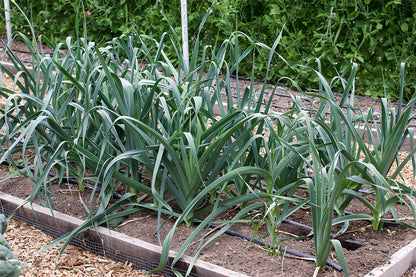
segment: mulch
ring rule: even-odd
[[[14,253],[20,261],[28,263],[23,270],[21,276],[33,277],[34,276],[98,276],[111,277],[115,276],[124,277],[159,276],[161,275],[148,274],[132,269],[130,264],[123,264],[95,254],[87,251],[82,251],[71,245],[67,246],[59,260],[55,261],[63,243],[51,247],[41,253],[37,253],[55,239],[34,227],[22,222],[9,220],[7,230],[4,235],[11,247]]]

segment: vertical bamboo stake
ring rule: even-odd
[[[188,36],[187,7],[187,0],[181,0],[181,12],[182,32],[183,52],[183,60],[185,65],[186,71],[189,71],[189,51]]]
[[[6,23],[6,27],[7,37],[10,42],[12,38],[11,24],[10,13],[10,7],[9,0],[4,0],[5,15]]]

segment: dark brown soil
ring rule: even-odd
[[[315,268],[314,262],[300,259],[288,255],[284,257],[276,255],[268,255],[267,251],[245,240],[227,235],[222,235],[201,252],[200,259],[252,276],[312,276]],[[363,276],[377,266],[386,263],[391,255],[399,249],[415,239],[416,231],[399,227],[389,227],[377,232],[368,227],[369,222],[361,222],[352,224],[343,238],[352,239],[363,245],[355,250],[343,249],[346,257],[351,276]],[[78,192],[76,186],[62,184],[53,186],[54,196],[54,205],[58,211],[72,215],[79,218],[85,217],[85,210],[79,199],[92,208],[95,203],[90,203],[90,191]],[[121,227],[116,228],[116,230],[152,243],[159,244],[157,236],[157,219],[154,213],[148,212],[142,212],[135,215]],[[0,183],[0,191],[22,198],[27,197],[32,189],[34,184],[28,179],[23,177],[19,177]],[[300,240],[288,240],[281,242],[281,246],[309,254],[313,254],[313,241],[310,237]],[[282,224],[278,237],[288,237],[287,233],[299,236],[304,236],[308,234],[307,230],[288,224]],[[181,226],[177,229],[172,249],[176,250],[194,229]],[[310,225],[310,210],[302,210],[289,218]],[[234,230],[250,236],[254,235],[253,229],[250,223],[243,223],[233,226]],[[341,273],[327,266],[318,276],[343,276],[342,271]],[[162,240],[173,224],[173,220],[164,219],[166,223],[160,231],[160,235]],[[291,106],[291,101],[289,97],[276,98],[276,105]],[[8,167],[2,165],[1,169],[0,178],[8,175]],[[362,212],[364,208],[357,204],[351,208],[353,212]],[[371,105],[372,101],[364,99],[362,106]],[[402,217],[407,215],[408,211],[404,208],[400,209]],[[331,260],[337,262],[336,255],[333,251],[330,255]],[[232,211],[223,218],[229,218],[233,215]],[[192,255],[192,251],[198,243],[186,254]],[[261,226],[260,232],[264,231],[264,226]]]

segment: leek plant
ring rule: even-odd
[[[316,72],[321,81],[321,94],[317,95],[320,102],[317,110],[309,114],[303,112],[308,135],[310,159],[303,155],[306,166],[313,172],[311,177],[306,179],[310,199],[313,227],[317,269],[323,268],[330,251],[334,247],[342,266],[347,274],[346,265],[339,242],[331,239],[331,229],[334,224],[345,224],[337,234],[342,234],[348,227],[348,223],[353,220],[371,220],[374,230],[381,230],[385,214],[390,211],[396,221],[399,221],[394,206],[399,201],[415,212],[415,205],[410,195],[414,194],[411,189],[394,181],[401,169],[413,156],[415,151],[411,151],[405,159],[398,165],[398,169],[389,176],[390,169],[404,140],[408,137],[413,141],[412,130],[408,127],[412,116],[412,112],[415,100],[410,101],[403,111],[399,108],[396,114],[394,110],[386,111],[387,100],[381,100],[382,114],[380,123],[375,122],[372,108],[366,114],[358,107],[354,107],[354,84],[356,65],[353,65],[351,74],[348,81],[342,80],[345,89],[340,102],[337,102],[330,86],[319,72]],[[345,210],[353,198],[362,202],[369,209],[370,214],[345,215]],[[375,195],[375,199],[372,203],[364,197],[359,191],[362,187],[369,188]],[[375,126],[376,139],[370,125]],[[359,129],[363,125],[364,132],[360,134]],[[368,141],[375,147],[373,151],[369,145]],[[338,212],[338,216],[334,219],[334,212]],[[316,96],[312,94],[306,94],[310,96]],[[405,190],[407,195],[403,194]]]
[[[318,132],[315,141],[320,145],[317,149],[321,163],[329,165],[334,163],[335,152],[342,151],[343,155],[338,159],[337,170],[341,171],[349,162],[360,161],[370,164],[391,184],[383,188],[378,186],[369,186],[375,194],[375,202],[372,209],[373,214],[372,223],[375,230],[381,229],[384,215],[390,210],[398,222],[393,204],[387,202],[394,202],[401,190],[410,192],[408,187],[394,181],[404,166],[412,159],[413,171],[415,167],[414,156],[415,152],[413,148],[401,162],[397,158],[397,154],[404,141],[408,139],[412,145],[414,137],[413,128],[409,127],[416,99],[414,97],[402,110],[401,99],[397,109],[390,108],[387,99],[382,98],[380,102],[381,112],[375,112],[372,107],[367,111],[356,105],[355,94],[355,74],[357,70],[357,65],[353,63],[350,75],[347,82],[341,76],[333,80],[342,82],[344,89],[341,99],[338,103],[330,85],[320,73],[316,71],[320,81],[321,94],[317,96],[320,100],[320,104],[316,112],[314,121],[317,125],[313,128]],[[365,167],[357,166],[350,170],[350,176],[359,176],[374,184],[374,180]],[[335,209],[339,215],[343,215],[353,196],[345,195],[339,199]],[[358,192],[366,182],[362,182],[348,188]],[[400,75],[401,79],[401,91],[404,86],[404,64],[402,64]],[[394,162],[397,162],[397,168],[394,172],[390,172]],[[374,119],[379,115],[379,120]]]
[[[236,205],[242,208],[236,219],[226,223],[220,234],[247,215],[252,209],[266,206],[268,217],[274,227],[280,218],[278,209],[269,208],[292,200],[288,197],[276,202],[281,197],[274,194],[271,176],[272,165],[262,170],[258,152],[267,144],[262,132],[268,112],[260,109],[265,88],[261,91],[260,100],[256,102],[253,84],[235,104],[231,96],[229,73],[224,79],[221,73],[238,71],[238,62],[262,48],[270,52],[269,68],[280,36],[272,48],[254,42],[246,49],[240,50],[237,39],[248,36],[237,32],[219,47],[199,49],[199,43],[195,44],[189,70],[183,67],[179,40],[175,34],[163,34],[160,40],[135,34],[114,39],[104,46],[98,46],[84,38],[74,41],[70,37],[63,43],[52,46],[55,50],[51,57],[41,53],[24,34],[19,35],[33,51],[35,62],[32,71],[28,70],[8,48],[7,53],[19,70],[17,76],[2,68],[13,79],[22,91],[18,94],[3,88],[2,94],[8,97],[5,110],[0,119],[7,133],[2,143],[8,143],[8,138],[17,137],[4,153],[0,160],[12,159],[14,153],[34,150],[35,156],[32,164],[26,164],[25,172],[37,184],[27,201],[33,201],[36,195],[43,195],[42,204],[52,208],[52,180],[47,173],[56,170],[58,182],[67,177],[77,177],[81,191],[86,181],[95,186],[91,198],[98,193],[100,204],[94,215],[92,205],[86,205],[89,216],[86,223],[68,237],[98,223],[106,223],[134,212],[143,207],[156,210],[159,216],[163,213],[178,217],[177,222],[191,225],[196,217],[207,217],[196,230],[193,237],[223,211]],[[113,194],[122,184],[129,191],[123,198],[111,205]],[[139,194],[152,196],[152,203],[138,203]],[[167,47],[175,48],[176,57],[169,56],[163,50]],[[151,185],[142,183],[143,171],[150,177]],[[122,212],[110,213],[124,205],[129,208]],[[214,113],[214,106],[219,108],[221,119]],[[138,63],[140,59],[147,62],[144,66]],[[224,89],[226,101],[221,100]],[[260,188],[264,181],[266,189]],[[255,204],[247,203],[261,200]]]

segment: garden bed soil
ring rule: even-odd
[[[304,260],[288,255],[282,257],[278,255],[268,255],[267,251],[254,244],[242,239],[223,234],[201,252],[200,259],[236,271],[252,276],[311,276],[315,268],[313,261]],[[392,254],[416,238],[416,231],[400,227],[387,227],[379,231],[374,231],[370,228],[368,222],[354,222],[343,237],[355,240],[363,245],[355,250],[343,249],[351,276],[363,276],[374,268],[387,262]],[[54,195],[54,203],[56,210],[83,219],[85,215],[85,210],[82,204],[81,199],[88,205],[94,206],[94,200],[90,204],[90,193],[88,189],[79,193],[76,186],[65,184],[57,185],[56,183],[53,187]],[[115,230],[151,243],[160,244],[156,234],[157,228],[157,219],[154,213],[146,211],[135,214]],[[26,177],[17,177],[5,182],[0,183],[0,191],[22,198],[26,198],[33,188],[33,183]],[[313,254],[313,241],[310,237],[302,240],[286,240],[281,242],[281,246],[309,254]],[[289,237],[308,235],[308,231],[290,224],[282,224],[279,235]],[[176,232],[172,246],[173,251],[179,247],[194,229],[180,225]],[[252,223],[238,223],[231,229],[250,236],[254,235]],[[299,210],[291,219],[310,225],[311,218],[309,210]],[[343,274],[328,266],[317,276],[343,276]],[[166,222],[159,233],[162,240],[173,224],[175,220],[164,218]],[[275,98],[276,105],[289,107],[293,104],[289,97]],[[353,212],[366,212],[365,208],[357,203],[348,208]],[[1,166],[0,178],[6,176],[10,170],[7,166]],[[399,207],[400,216],[409,216],[410,212],[404,207]],[[371,106],[374,101],[368,100],[362,100],[361,107]],[[235,211],[231,211],[227,214],[222,215],[222,219],[231,219]],[[335,253],[331,251],[330,260],[337,262]],[[191,255],[198,242],[197,241],[186,254]],[[265,228],[261,226],[259,232],[264,234]],[[412,174],[408,173],[409,181]]]
[[[220,266],[252,276],[311,276],[314,271],[314,262],[300,259],[290,255],[283,257],[276,255],[269,255],[266,250],[242,239],[223,234],[201,252],[200,259]],[[351,276],[363,276],[374,268],[387,262],[392,254],[416,238],[416,231],[400,227],[387,227],[380,231],[373,231],[370,227],[368,222],[358,222],[352,223],[349,230],[341,239],[353,239],[363,245],[355,250],[343,249],[346,257]],[[82,192],[78,192],[76,186],[65,184],[53,185],[54,195],[54,203],[56,210],[83,219],[85,215],[85,210],[80,200],[89,205],[90,190],[86,189]],[[115,228],[115,230],[151,243],[158,244],[158,239],[154,236],[157,229],[157,218],[153,212],[144,211],[134,215],[124,222],[122,226]],[[34,186],[30,179],[23,177],[16,177],[0,184],[0,191],[23,199],[27,197]],[[313,254],[313,240],[309,238],[301,240],[289,240],[281,242],[281,246],[309,254]],[[181,245],[193,229],[180,225],[176,232],[172,246],[173,251]],[[306,236],[308,231],[290,224],[282,224],[280,236],[289,237],[281,234],[290,234],[298,236]],[[289,219],[310,225],[310,211],[302,210]],[[233,226],[233,230],[250,236],[254,235],[253,230],[250,223],[240,223]],[[317,276],[343,276],[343,274],[328,266]],[[167,222],[160,231],[161,239],[167,234],[175,220],[164,218]],[[1,165],[0,179],[8,174],[9,168]],[[364,210],[359,203],[355,203],[352,212],[363,212]],[[222,215],[222,219],[231,219],[234,212],[230,210],[229,214]],[[337,262],[335,253],[331,251],[330,260]],[[406,216],[407,210],[399,207],[401,215]],[[198,242],[186,254],[191,255]],[[264,227],[260,227],[260,233],[264,233]],[[35,202],[39,203],[38,198]]]

